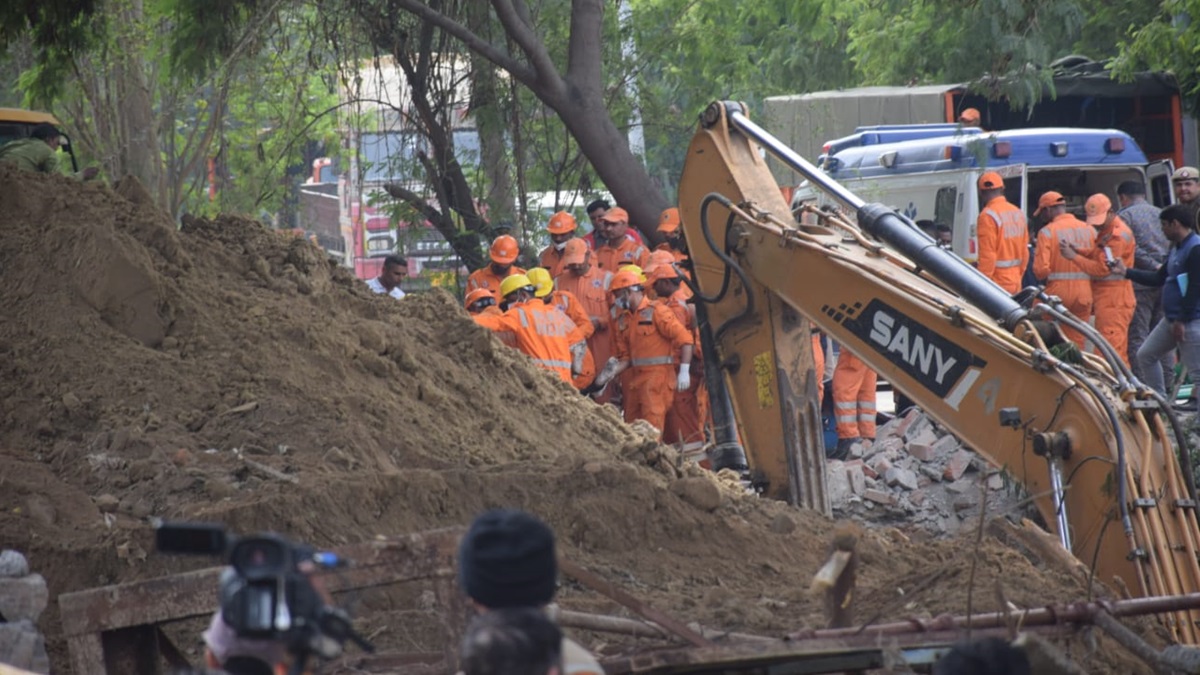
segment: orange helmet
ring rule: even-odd
[[[551,216],[547,225],[547,231],[551,234],[566,234],[574,231],[577,227],[577,222],[574,216],[564,211],[559,211]]]
[[[657,266],[653,270],[648,276],[648,282],[652,284],[660,280],[668,279],[671,280],[680,280],[680,275],[670,263]]]
[[[675,256],[671,251],[663,249],[656,249],[650,253],[649,257],[642,271],[647,275],[651,275],[660,265],[669,265],[675,262]]]
[[[622,269],[615,274],[611,281],[609,291],[614,292],[636,286],[641,286],[642,282],[637,275],[633,271],[626,269]]]
[[[516,260],[519,254],[519,247],[515,238],[509,235],[502,235],[495,238],[491,245],[489,253],[492,261],[499,264],[511,264]]]
[[[491,290],[484,288],[478,288],[467,293],[465,298],[464,305],[468,310],[477,302],[483,299],[491,299],[495,302],[495,295]]]
[[[661,213],[659,223],[657,229],[658,232],[667,233],[673,232],[679,229],[681,225],[681,220],[678,208],[673,207],[665,210]]]

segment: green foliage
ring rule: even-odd
[[[1200,110],[1200,0],[1162,0],[1151,20],[1128,31],[1129,39],[1121,41],[1119,58],[1114,62],[1114,71],[1120,76],[1127,76],[1139,70],[1168,70],[1175,73],[1190,111]]]

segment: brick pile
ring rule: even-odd
[[[993,467],[917,408],[910,408],[906,413],[879,427],[875,441],[853,445],[848,459],[827,461],[828,488],[834,514],[872,525],[886,525],[922,531],[939,538],[953,536],[962,528],[978,521],[982,503],[991,515],[1023,515],[1023,490],[1003,469]]]

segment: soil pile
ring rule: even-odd
[[[673,455],[621,423],[616,413],[586,400],[472,323],[451,295],[437,291],[399,301],[375,295],[305,240],[285,238],[254,221],[233,217],[185,221],[178,231],[133,182],[111,188],[0,169],[0,308],[0,509],[0,546],[22,550],[50,583],[52,595],[212,563],[163,558],[150,551],[148,517],[220,519],[239,532],[271,529],[324,546],[466,522],[485,507],[512,506],[536,512],[555,527],[565,554],[680,618],[730,630],[773,634],[822,623],[821,602],[806,596],[808,579],[824,560],[835,523],[822,517],[738,494],[699,469],[676,467]],[[895,530],[862,534],[858,600],[863,618],[966,611],[972,540],[914,543]],[[1013,550],[987,540],[974,575],[975,611],[997,610],[1001,596],[1021,607],[1082,598],[1083,584],[1063,573],[1039,569]],[[436,650],[437,616],[380,602],[362,607],[379,645]],[[56,603],[40,619],[59,673],[65,668]],[[612,603],[567,585],[561,599],[568,608],[615,612]],[[1092,672],[1136,672],[1118,651],[1089,658]],[[248,466],[243,457],[290,477],[287,481]]]

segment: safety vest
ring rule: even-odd
[[[1023,214],[1017,209],[998,210],[991,208],[986,208],[981,212],[993,220],[999,231],[1001,243],[995,264],[997,270],[1016,268],[1022,265],[1021,251],[1026,249],[1027,225]],[[1020,242],[1019,246],[1004,246],[1005,240],[1016,240]]]
[[[1184,290],[1180,288],[1179,275],[1187,273],[1187,261],[1193,248],[1200,244],[1200,237],[1193,231],[1176,247],[1172,248],[1168,255],[1166,280],[1163,289],[1162,299],[1164,315],[1168,320],[1189,322],[1197,318],[1195,308],[1189,316],[1183,316],[1182,300],[1184,295]],[[1189,278],[1186,285],[1200,282]]]

